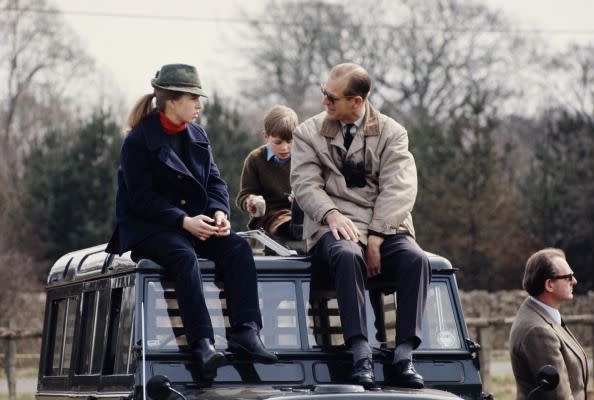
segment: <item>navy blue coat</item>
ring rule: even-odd
[[[188,158],[186,166],[171,147],[168,139],[160,123],[158,113],[144,119],[129,132],[122,145],[118,178],[118,189],[116,203],[116,227],[106,251],[120,254],[131,249],[138,243],[154,233],[166,231],[181,231],[181,220],[184,215],[195,216],[200,214],[211,215],[217,210],[230,214],[227,186],[214,162],[208,139],[202,127],[194,123],[188,124],[187,133],[179,133],[188,135]]]

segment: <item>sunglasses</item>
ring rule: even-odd
[[[321,93],[328,99],[329,103],[334,104],[338,101],[342,99],[348,99],[356,97],[357,96],[350,96],[338,97],[328,93],[324,84],[321,84],[320,87]]]
[[[550,278],[550,279],[555,280],[565,280],[572,281],[574,277],[574,274],[572,273],[564,275],[557,275]]]

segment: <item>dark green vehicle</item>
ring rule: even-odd
[[[382,294],[385,284],[369,282],[368,321],[372,345],[377,387],[367,390],[349,383],[351,357],[344,349],[335,294],[320,268],[312,266],[309,259],[276,243],[262,233],[252,231],[244,234],[262,242],[271,249],[264,255],[255,257],[258,274],[258,289],[264,325],[261,335],[266,346],[278,353],[279,362],[269,365],[243,362],[227,352],[230,364],[220,368],[214,381],[201,381],[185,340],[173,286],[160,266],[149,260],[132,261],[127,253],[120,257],[106,254],[102,245],[66,254],[53,265],[48,278],[43,340],[36,397],[40,400],[118,398],[162,400],[166,398],[233,399],[466,399],[478,400],[489,398],[482,393],[476,344],[469,339],[460,304],[454,269],[445,257],[429,254],[433,272],[423,324],[423,343],[414,353],[415,367],[425,378],[425,389],[406,389],[394,387],[384,377],[384,367],[391,362],[395,331],[395,296]],[[224,289],[217,281],[212,261],[203,260],[201,264],[206,299],[215,332],[215,346],[223,352],[227,348],[225,330],[229,328]]]

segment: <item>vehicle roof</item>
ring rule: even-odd
[[[252,386],[246,385],[230,387],[213,387],[200,390],[199,397],[203,399],[233,399],[237,398],[246,399],[287,399],[294,400],[322,398],[327,399],[387,399],[416,400],[455,400],[461,398],[453,394],[445,391],[432,389],[413,389],[385,387],[377,390],[364,390],[360,385],[336,384],[322,384],[311,387],[287,386],[282,385],[273,387],[264,385]],[[186,391],[180,390],[187,395],[193,395],[193,390]]]
[[[106,243],[65,254],[55,262],[49,272],[47,284],[53,285],[86,280],[104,276],[126,273],[136,270],[153,270],[159,273],[163,268],[149,260],[141,260],[136,264],[130,257],[130,251],[120,256],[105,253]],[[308,273],[311,265],[309,257],[301,255],[281,256],[265,255],[255,257],[258,274],[290,273]],[[450,262],[445,258],[430,252],[426,252],[431,264],[432,271],[452,272],[453,268]],[[205,272],[212,272],[215,264],[210,260],[202,259],[201,269]]]

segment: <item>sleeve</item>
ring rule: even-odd
[[[153,173],[150,161],[150,155],[148,150],[144,144],[136,137],[132,137],[129,135],[123,143],[120,162],[122,167],[124,182],[126,186],[130,204],[133,214],[147,221],[168,227],[175,228],[179,228],[179,222],[186,214],[184,211],[174,205],[154,190],[153,181]]]
[[[208,147],[210,163],[209,173],[207,186],[208,204],[207,206],[211,215],[217,210],[222,210],[230,219],[230,210],[228,189],[226,183],[222,178],[219,170],[214,160],[211,146],[209,145]]]
[[[240,191],[236,198],[236,203],[237,207],[244,211],[247,211],[245,204],[246,199],[252,194],[255,195],[260,195],[262,192],[259,176],[256,164],[256,160],[257,154],[253,152],[247,156],[244,162],[241,178]]]
[[[408,149],[408,139],[407,132],[402,129],[390,138],[381,154],[379,172],[379,193],[374,208],[373,216],[368,230],[385,235],[395,234],[398,228],[412,211],[417,196],[417,171],[413,156]]]
[[[322,223],[322,218],[332,209],[338,209],[332,200],[324,190],[325,184],[322,165],[315,147],[309,138],[303,124],[296,129],[293,135],[293,142],[291,166],[291,185],[297,200],[304,213],[308,215],[315,221]]]
[[[559,384],[555,390],[542,393],[542,398],[548,400],[559,399],[574,400],[569,382],[570,382],[567,369],[565,365],[565,361],[561,352],[561,339],[554,333],[550,327],[536,326],[527,332],[521,345],[521,349],[524,354],[529,354],[530,359],[528,364],[531,366],[531,370],[527,372],[536,380],[537,373],[539,368],[547,364],[555,366],[559,374]]]

